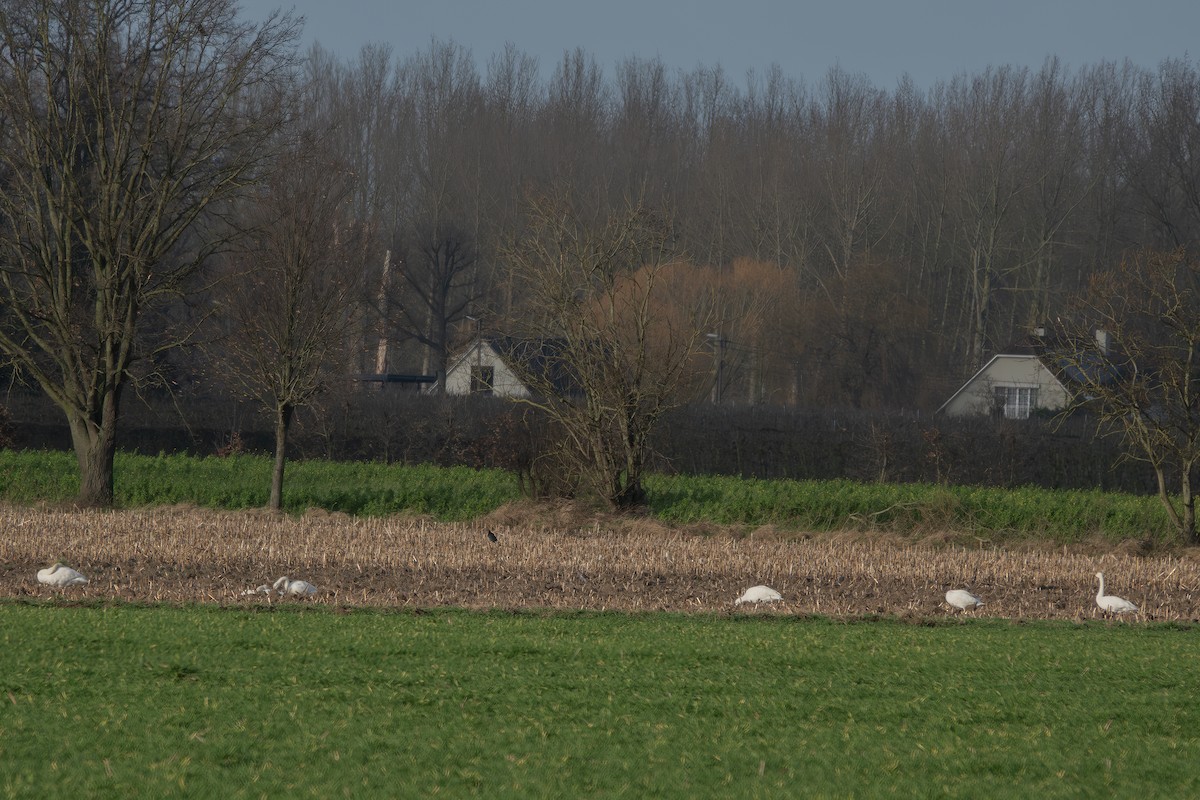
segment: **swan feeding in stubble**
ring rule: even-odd
[[[1131,602],[1115,595],[1104,595],[1104,575],[1101,571],[1095,574],[1099,581],[1099,588],[1096,597],[1096,603],[1103,610],[1109,613],[1117,614],[1128,613],[1137,611],[1137,606]]]
[[[56,562],[53,566],[38,571],[37,578],[40,583],[61,588],[79,585],[87,584],[88,580],[85,576],[73,569],[64,565],[60,562]]]
[[[312,584],[302,580],[291,580],[286,576],[278,578],[274,585],[274,589],[278,591],[280,595],[309,596],[315,595],[318,591],[317,587]]]
[[[961,611],[977,608],[984,604],[979,597],[964,589],[954,589],[946,592],[945,597],[946,602],[950,605]]]
[[[747,589],[735,602],[735,604],[752,603],[773,602],[782,600],[782,595],[777,591],[765,585],[759,585]]]

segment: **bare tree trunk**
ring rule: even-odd
[[[82,507],[110,507],[114,498],[114,460],[116,445],[116,413],[114,408],[111,412],[103,414],[99,426],[81,416],[69,415],[69,425],[80,474],[80,487],[77,502]]]
[[[972,295],[970,324],[972,329],[970,342],[969,363],[971,369],[975,369],[982,364],[984,354],[987,348],[988,320],[992,298],[991,274],[990,265],[977,254],[973,256]]]
[[[625,446],[625,465],[624,476],[617,473],[612,502],[615,507],[622,510],[635,508],[645,504],[646,496],[642,481],[645,444],[641,437],[627,435]]]
[[[1163,468],[1155,464],[1155,471],[1158,487],[1158,496],[1169,518],[1179,532],[1185,544],[1194,545],[1200,542],[1200,538],[1197,534],[1195,515],[1195,499],[1192,491],[1191,476],[1192,466],[1185,463],[1181,471],[1180,496],[1180,507],[1177,509],[1169,493]]]
[[[294,408],[287,403],[277,408],[275,426],[275,456],[272,475],[271,491],[268,507],[272,510],[279,511],[282,507],[282,500],[283,486],[286,458],[286,447],[287,435],[294,412]]]
[[[1190,545],[1194,545],[1200,542],[1197,532],[1195,514],[1195,496],[1192,489],[1191,478],[1191,465],[1187,465],[1184,469],[1181,484],[1181,499],[1183,510],[1183,521],[1182,532],[1185,542]]]

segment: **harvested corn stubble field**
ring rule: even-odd
[[[768,528],[753,530],[670,526],[645,518],[584,519],[530,509],[503,509],[471,523],[441,523],[409,518],[357,518],[314,511],[301,517],[180,507],[108,511],[0,506],[0,596],[9,598],[66,597],[88,601],[248,604],[295,602],[378,607],[533,608],[857,616],[878,614],[916,620],[953,615],[943,598],[947,589],[968,586],[985,601],[983,608],[965,614],[1025,619],[1090,619],[1104,616],[1095,605],[1096,571],[1105,572],[1108,591],[1138,604],[1137,620],[1200,621],[1200,560],[1190,551],[1167,555],[1144,556],[1112,551],[969,548],[866,533],[807,535]],[[59,560],[89,576],[88,585],[61,590],[39,585],[36,571]],[[312,599],[243,593],[285,575],[314,583],[321,591]],[[784,601],[757,608],[732,604],[746,587],[766,583],[781,592]]]

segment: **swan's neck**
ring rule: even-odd
[[[1097,595],[1098,598],[1104,596],[1104,579],[1102,575],[1098,576],[1099,584],[1099,589]]]

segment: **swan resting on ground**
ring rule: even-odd
[[[946,592],[945,597],[947,603],[960,611],[977,608],[984,604],[979,597],[964,589],[954,589]]]
[[[735,601],[735,605],[739,605],[745,603],[750,603],[773,602],[782,600],[782,595],[777,591],[770,587],[763,585],[758,585],[748,589]]]
[[[39,583],[62,588],[79,585],[87,584],[88,580],[83,574],[57,561],[53,566],[37,571],[37,578]]]
[[[318,592],[318,588],[312,584],[302,580],[290,580],[286,575],[276,580],[273,587],[281,595],[306,596],[310,596],[314,595]]]
[[[255,588],[244,590],[241,594],[244,596],[251,596],[259,594],[265,594],[269,595],[272,590],[272,586],[267,584],[263,584]]]
[[[1136,605],[1126,599],[1113,595],[1104,595],[1104,575],[1101,571],[1095,574],[1099,581],[1099,589],[1096,596],[1096,602],[1099,607],[1106,612],[1116,614],[1135,612],[1138,610]]]

